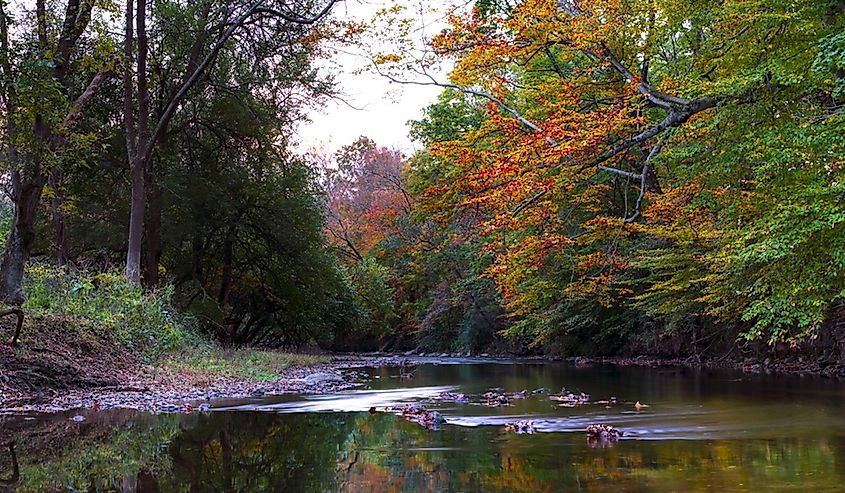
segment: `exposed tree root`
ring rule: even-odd
[[[13,307],[1,312],[0,313],[0,318],[10,315],[14,314],[17,318],[17,323],[12,341],[11,342],[12,348],[17,346],[21,330],[24,320],[24,315],[23,310],[19,307]]]

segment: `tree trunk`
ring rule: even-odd
[[[135,20],[137,44],[136,69],[136,78],[138,103],[137,120],[133,117],[133,102],[131,68],[127,67],[124,76],[124,116],[127,134],[127,143],[130,167],[131,195],[127,253],[125,276],[132,283],[140,284],[141,276],[141,256],[145,207],[145,185],[144,181],[149,137],[148,123],[149,119],[149,96],[147,82],[147,59],[148,51],[146,27],[146,0],[138,0],[136,6],[136,15]],[[126,9],[126,24],[124,52],[131,60],[132,48],[132,0],[127,0]],[[137,138],[134,131],[137,122]]]
[[[31,252],[35,237],[36,218],[46,177],[39,173],[29,182],[22,184],[19,172],[14,172],[12,178],[15,197],[15,208],[11,230],[7,240],[4,254],[0,268],[0,296],[7,304],[20,305],[24,300],[22,285],[25,266]]]
[[[228,431],[229,423],[227,419],[219,433],[219,437],[221,450],[223,481],[223,491],[229,493],[235,491],[233,476],[234,469],[233,458],[233,449]]]
[[[15,206],[12,228],[10,232],[0,270],[0,298],[15,304],[23,302],[22,283],[25,265],[31,253],[35,237],[36,218],[44,186],[48,180],[48,171],[43,168],[49,160],[44,153],[58,154],[64,149],[66,136],[79,119],[85,106],[99,90],[106,72],[102,69],[72,105],[71,112],[62,119],[60,131],[56,132],[55,120],[42,114],[36,114],[31,128],[33,137],[38,143],[36,150],[23,158],[18,153],[16,135],[25,129],[16,127],[17,101],[16,86],[10,60],[12,56],[9,45],[9,19],[3,7],[5,2],[0,1],[0,67],[3,73],[2,98],[5,105],[3,109],[6,117],[5,133],[8,155],[5,160],[12,177],[13,199]],[[68,92],[68,64],[80,37],[90,22],[94,2],[86,2],[82,5],[77,1],[68,3],[62,28],[54,47],[49,47],[48,16],[45,0],[36,0],[36,30],[40,60],[52,60],[53,64],[49,77],[46,72],[40,73],[39,80],[46,82],[50,76],[64,91]],[[52,202],[59,252],[57,263],[62,264],[66,258],[64,219],[60,213],[61,198]]]
[[[157,160],[150,157],[145,168],[145,184],[147,196],[146,215],[144,221],[145,250],[144,259],[144,281],[147,288],[155,288],[159,282],[159,266],[162,253],[161,236],[162,206],[162,193],[157,179],[158,165]],[[170,136],[165,128],[160,139],[160,146],[165,147]]]
[[[223,310],[228,301],[229,292],[231,287],[233,254],[233,247],[235,228],[231,226],[227,231],[227,235],[224,241],[222,254],[223,256],[222,260],[223,264],[220,289],[218,295],[218,302]]]
[[[144,205],[144,194],[145,196],[143,166],[136,158],[131,164],[130,171],[131,177],[131,192],[130,213],[127,254],[125,273],[126,278],[131,282],[138,284],[140,283],[141,262],[141,254],[143,231]]]

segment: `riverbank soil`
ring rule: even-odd
[[[139,356],[127,350],[125,346],[84,319],[61,316],[28,315],[25,320],[18,346],[13,348],[9,343],[14,329],[14,322],[7,318],[0,321],[0,408],[6,404],[41,401],[47,400],[65,391],[82,388],[121,386],[140,378],[142,365]]]
[[[294,392],[319,392],[337,390],[355,385],[337,371],[326,356],[251,350],[222,350],[211,347],[184,353],[166,355],[149,364],[119,340],[83,319],[63,316],[29,316],[26,320],[19,345],[13,348],[8,341],[0,342],[0,413],[53,412],[86,407],[97,409],[124,408],[155,412],[172,411],[175,403],[181,405],[223,398],[251,397]],[[3,320],[0,324],[0,334],[12,336],[12,321]]]

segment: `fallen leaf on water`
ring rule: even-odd
[[[617,439],[625,434],[621,431],[612,426],[604,424],[591,424],[586,427],[586,433],[589,439],[614,441]]]
[[[518,434],[532,434],[536,431],[534,426],[533,421],[527,420],[521,420],[515,423],[507,423],[504,428],[508,431],[512,431]]]

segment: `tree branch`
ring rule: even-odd
[[[111,62],[107,62],[95,75],[84,91],[80,95],[73,103],[70,111],[63,120],[62,127],[66,132],[77,124],[81,117],[85,107],[93,98],[101,88],[103,83],[111,72],[110,67]]]
[[[621,152],[631,147],[642,143],[660,134],[668,128],[678,127],[687,121],[694,115],[705,110],[716,106],[717,102],[714,98],[704,97],[689,102],[681,107],[672,107],[667,115],[662,121],[638,134],[615,145],[600,155],[586,167],[599,165],[617,155]]]
[[[666,109],[670,109],[675,105],[686,105],[691,102],[687,99],[669,95],[661,92],[648,83],[647,78],[647,60],[643,66],[643,75],[641,79],[637,80],[627,67],[618,60],[612,51],[603,44],[604,56],[611,64],[617,72],[619,72],[628,83],[636,83],[638,91],[652,103],[658,106]]]
[[[335,4],[343,0],[330,0],[328,4],[318,13],[311,17],[302,17],[295,15],[287,14],[278,10],[270,8],[259,8],[255,10],[255,13],[267,13],[275,17],[279,17],[289,22],[304,25],[308,25],[313,24],[328,14]]]
[[[214,62],[222,48],[240,27],[252,16],[259,12],[271,13],[291,22],[299,24],[312,24],[327,15],[333,6],[343,0],[330,0],[326,6],[317,14],[309,18],[293,16],[260,6],[264,0],[253,0],[247,7],[227,28],[217,40],[207,55],[180,87],[163,111],[151,136],[142,158],[143,162],[147,161],[150,157],[158,140],[184,97],[199,79],[209,65]]]
[[[640,175],[640,191],[635,206],[635,212],[629,217],[625,218],[624,223],[630,223],[637,219],[641,212],[641,204],[645,194],[646,186],[646,182],[650,167],[649,164],[654,157],[658,155],[665,141],[669,134],[667,133],[661,136],[657,143],[653,146],[645,160],[642,171]]]

